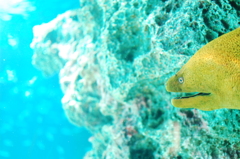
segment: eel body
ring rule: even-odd
[[[176,107],[183,108],[195,108],[208,111],[218,109],[224,108],[233,109],[240,109],[240,27],[215,39],[204,46],[194,54],[186,64],[173,76],[167,81],[166,86],[166,90],[170,92],[179,92],[180,96],[172,99],[172,105]]]

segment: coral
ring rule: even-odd
[[[211,40],[239,26],[239,1],[217,0],[213,1],[205,0],[192,1],[188,0],[149,0],[111,0],[81,0],[81,9],[66,12],[47,24],[39,25],[34,28],[34,38],[31,46],[34,50],[33,63],[36,67],[42,70],[44,74],[49,75],[60,71],[60,81],[64,96],[62,100],[63,107],[70,121],[79,126],[84,126],[92,132],[93,136],[90,140],[93,145],[93,150],[86,154],[85,158],[129,158],[133,159],[174,158],[207,158],[211,159],[220,158],[232,159],[240,157],[239,132],[239,111],[225,109],[208,112],[192,109],[176,109],[170,103],[171,94],[167,93],[164,85],[167,79],[172,75],[202,46]]]

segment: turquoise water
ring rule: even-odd
[[[177,94],[166,92],[165,82],[173,75],[203,46],[212,40],[239,27],[240,21],[240,0],[122,0],[81,0],[81,5],[77,1],[54,1],[0,0],[0,119],[0,158],[25,159],[80,159],[85,155],[85,159],[175,159],[240,159],[240,125],[239,110],[222,109],[211,111],[202,111],[193,107],[188,109],[174,107],[171,103],[171,99]],[[194,69],[188,69],[194,74],[201,78],[200,73]],[[221,71],[212,71],[210,76],[218,76]],[[75,125],[86,127],[91,131],[91,135],[84,129]],[[203,82],[209,82],[207,77]]]
[[[29,48],[33,37],[32,30],[33,26],[48,22],[53,19],[58,15],[70,9],[74,9],[79,7],[79,0],[68,1],[52,0],[35,0],[28,3],[21,2],[25,5],[14,4],[12,0],[8,1],[8,7],[3,8],[3,1],[6,5],[6,0],[0,0],[0,159],[78,159],[83,157],[86,152],[91,148],[91,144],[87,141],[91,134],[86,130],[75,126],[70,123],[66,117],[62,108],[61,99],[63,95],[60,89],[58,75],[45,78],[40,71],[33,67],[31,63],[33,51]]]

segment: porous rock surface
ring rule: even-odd
[[[172,106],[170,102],[172,94],[165,91],[164,83],[172,75],[200,48],[208,42],[217,37],[238,27],[240,22],[240,1],[236,0],[117,0],[82,0],[80,9],[69,11],[59,16],[51,22],[34,27],[34,38],[31,46],[34,51],[33,64],[47,76],[59,72],[61,86],[64,93],[62,104],[67,116],[71,122],[79,126],[83,126],[90,130],[93,135],[90,139],[94,148],[86,154],[85,158],[128,159],[166,159],[170,158],[183,159],[217,159],[221,158],[230,159],[240,158],[240,111],[224,109],[207,112],[194,109],[179,109]]]

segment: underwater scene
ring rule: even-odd
[[[32,29],[34,26],[49,22],[57,16],[71,9],[78,9],[80,4],[78,0],[67,1],[57,0],[36,0],[32,1],[18,0],[0,0],[0,159],[76,159],[83,158],[86,152],[92,149],[91,143],[87,140],[93,135],[85,128],[75,126],[69,122],[62,108],[61,100],[63,93],[60,87],[58,73],[49,76],[45,76],[37,69],[32,64],[33,51],[30,47],[30,44],[33,39],[33,33]]]
[[[240,22],[240,0],[71,0],[67,1],[59,0],[0,0],[0,159],[240,159],[240,153]]]

